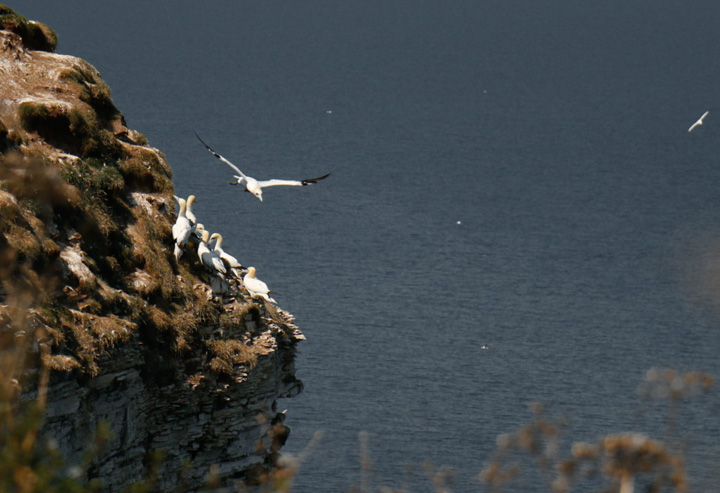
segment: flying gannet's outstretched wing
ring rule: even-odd
[[[287,180],[275,179],[260,181],[258,182],[262,188],[274,186],[306,186],[312,184],[317,183],[323,180],[328,177],[332,173],[329,173],[317,178],[298,180]]]
[[[201,143],[205,146],[207,150],[217,158],[228,165],[238,173],[244,178],[246,178],[246,176],[238,167],[221,155],[216,152],[206,143],[201,139],[197,133],[195,133],[196,136]]]

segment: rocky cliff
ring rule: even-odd
[[[23,356],[3,359],[0,372],[15,385],[23,399],[38,399],[45,404],[44,435],[53,438],[69,466],[82,463],[89,446],[101,432],[106,438],[102,449],[77,472],[85,480],[100,480],[104,491],[117,491],[151,473],[157,477],[157,490],[173,491],[180,486],[194,491],[207,483],[210,471],[219,485],[227,485],[272,465],[288,431],[275,407],[277,398],[296,396],[303,384],[294,375],[295,344],[303,338],[291,315],[259,299],[251,299],[239,280],[231,281],[228,293],[214,294],[210,286],[212,280],[197,260],[191,241],[179,262],[174,257],[171,229],[176,217],[171,168],[161,152],[149,146],[142,135],[128,127],[97,70],[80,58],[54,53],[57,38],[49,27],[28,21],[5,6],[0,6],[0,273],[0,341],[4,355]],[[150,459],[160,452],[162,460]]]

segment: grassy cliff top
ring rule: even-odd
[[[252,300],[240,287],[228,297],[213,294],[207,274],[190,253],[177,262],[173,256],[171,228],[176,218],[171,169],[162,152],[148,145],[144,136],[127,127],[123,114],[112,102],[111,91],[94,67],[80,58],[53,53],[57,39],[52,29],[24,18],[5,6],[0,6],[0,215],[0,315],[5,323],[0,336],[7,339],[30,334],[44,351],[42,361],[50,369],[94,375],[101,372],[100,356],[119,344],[141,343],[170,358],[201,354],[208,355],[188,369],[188,378],[230,376],[252,365],[253,358],[267,350],[256,343],[256,334],[270,328],[277,340],[293,341],[300,337],[288,313]],[[29,319],[18,316],[29,311]]]

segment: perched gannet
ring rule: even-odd
[[[269,290],[265,282],[260,280],[255,277],[256,271],[255,267],[248,267],[248,271],[243,280],[244,285],[252,297],[259,296],[270,302],[275,303],[276,301],[268,296],[268,294],[279,294]]]
[[[185,215],[188,219],[192,225],[196,224],[196,217],[192,210],[192,206],[196,199],[195,195],[190,195],[186,201],[186,208]],[[177,196],[173,196],[178,202],[182,199]]]
[[[186,203],[186,216],[192,225],[196,224],[196,217],[193,212],[192,210],[192,206],[195,201],[196,197],[193,195],[191,195],[187,198]]]
[[[246,175],[235,165],[209,147],[196,133],[196,136],[209,152],[236,171],[239,175],[234,175],[237,181],[230,184],[235,185],[242,185],[245,191],[249,192],[256,196],[262,202],[262,188],[274,186],[305,186],[316,183],[328,177],[330,173],[317,178],[301,180],[285,180],[275,179],[260,181]]]
[[[224,274],[227,272],[225,266],[220,258],[219,254],[208,247],[210,235],[209,231],[203,229],[200,242],[197,250],[198,256],[202,264],[209,270],[219,274]]]
[[[222,249],[222,243],[223,239],[221,233],[215,233],[210,236],[210,240],[215,240],[214,250],[219,256],[226,264],[237,277],[241,277],[240,276],[238,269],[242,269],[243,267],[237,260],[235,257],[229,254]]]
[[[703,123],[704,118],[709,114],[709,111],[706,111],[688,130],[688,132],[690,132],[696,128],[698,126],[702,125]]]
[[[182,254],[182,248],[187,242],[193,230],[193,226],[191,225],[189,220],[186,216],[186,202],[184,199],[178,198],[180,209],[175,223],[172,228],[173,239],[175,240],[174,255],[178,261]]]

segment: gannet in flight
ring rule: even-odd
[[[709,114],[709,111],[706,111],[688,130],[688,132],[690,132],[696,128],[698,126],[702,125],[703,123],[704,118]]]
[[[174,255],[178,261],[182,254],[182,248],[187,242],[194,229],[186,215],[186,202],[183,198],[178,198],[180,209],[175,223],[172,228],[173,239],[175,240]]]
[[[275,179],[260,181],[246,175],[236,166],[224,157],[217,153],[204,142],[196,132],[196,136],[209,152],[236,171],[239,175],[234,175],[237,181],[230,184],[235,185],[242,185],[245,191],[249,192],[256,196],[262,202],[262,188],[274,186],[305,186],[316,183],[328,177],[330,173],[324,175],[320,177],[316,178],[300,180],[287,180]]]
[[[274,299],[269,297],[268,294],[279,294],[269,290],[265,282],[260,280],[255,277],[256,271],[255,267],[248,267],[248,271],[243,280],[244,285],[252,297],[258,296],[272,303],[277,303]]]

